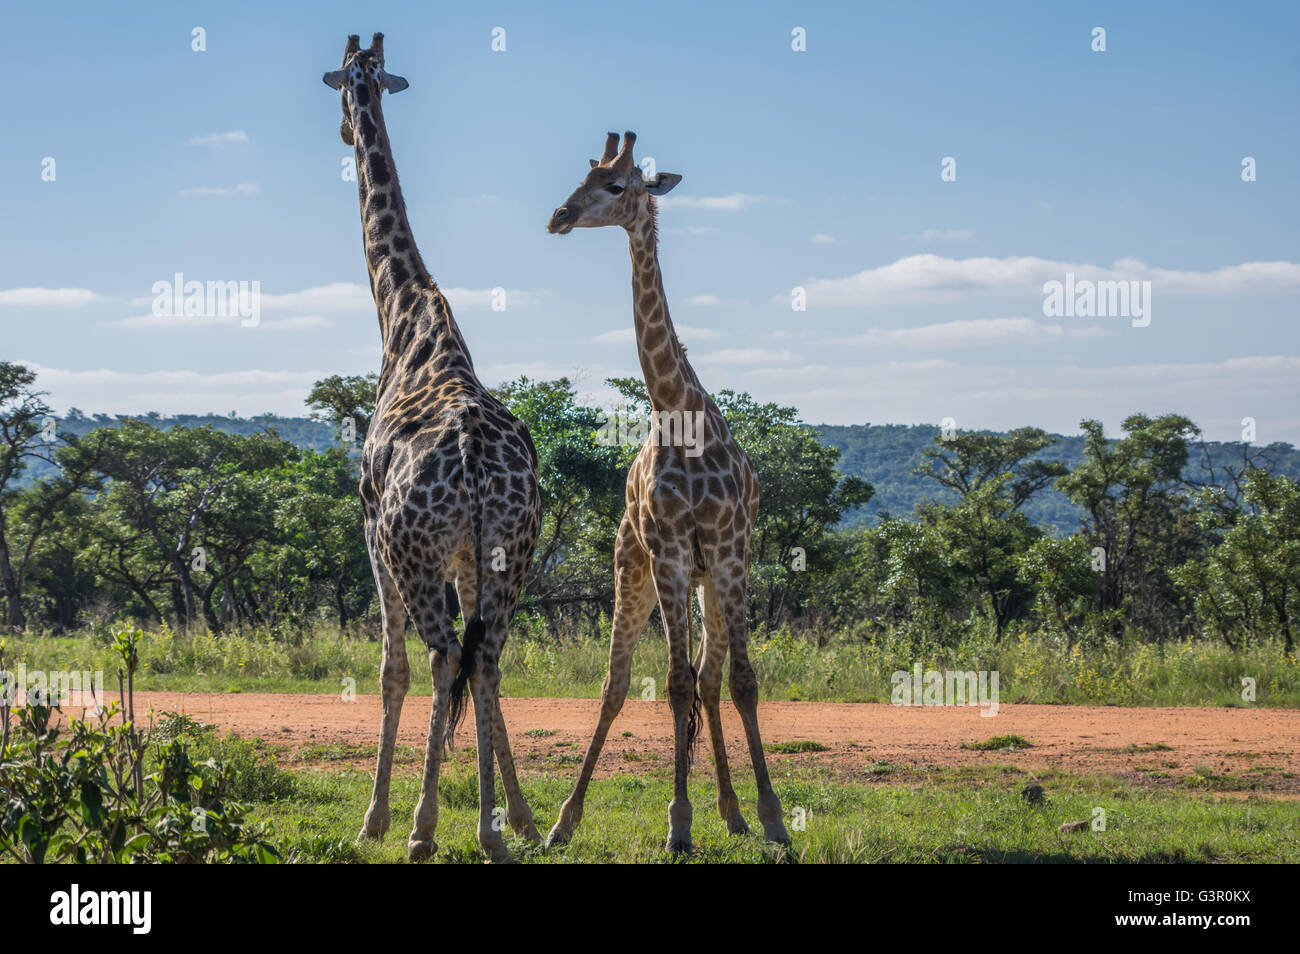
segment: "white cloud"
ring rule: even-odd
[[[861,334],[840,338],[826,339],[827,343],[936,349],[1015,343],[1031,343],[1039,341],[1098,337],[1106,334],[1106,330],[1097,324],[1070,328],[1029,318],[1009,317],[989,319],[960,320],[907,328],[886,328],[874,327]]]
[[[222,329],[244,329],[243,318],[236,316],[213,317],[161,315],[147,314],[132,317],[109,323],[119,327],[142,330],[187,331]],[[258,325],[248,327],[261,332],[303,332],[329,327],[332,323],[320,315],[303,315],[289,318],[272,320],[260,319]]]
[[[734,193],[729,195],[709,197],[673,196],[665,196],[656,200],[661,211],[678,208],[685,209],[700,209],[712,211],[740,211],[762,203],[784,202],[769,196],[740,193]]]
[[[0,306],[37,308],[46,307],[77,307],[99,300],[101,296],[87,289],[81,288],[61,288],[24,287],[0,291]]]
[[[336,282],[324,285],[310,287],[301,291],[280,294],[259,292],[259,306],[264,310],[295,311],[306,312],[366,310],[375,308],[369,287],[349,282]],[[151,294],[132,298],[130,304],[140,306],[152,305],[156,297]],[[171,283],[175,277],[167,274],[163,280]],[[185,281],[199,280],[190,275]]]
[[[1207,362],[1119,365],[1100,367],[1035,362],[1023,365],[970,363],[933,359],[839,366],[816,364],[735,369],[730,386],[776,402],[798,406],[805,421],[832,423],[936,423],[946,416],[955,417],[958,427],[1006,429],[1033,424],[1058,433],[1077,433],[1080,419],[1100,418],[1114,434],[1125,417],[1135,412],[1186,414],[1205,429],[1208,440],[1240,440],[1241,417],[1252,416],[1258,421],[1258,442],[1300,442],[1300,420],[1293,397],[1300,389],[1300,356],[1262,355]]]
[[[242,182],[232,187],[213,187],[205,186],[179,190],[176,195],[182,198],[205,197],[223,197],[246,196],[257,194],[260,190],[256,182]]]
[[[375,306],[370,288],[353,282],[335,282],[293,292],[276,294],[261,292],[259,298],[261,309],[265,311],[294,311],[312,314],[348,311],[373,312]],[[472,289],[453,287],[441,289],[454,310],[468,311],[491,307],[494,289]],[[540,301],[545,292],[514,289],[504,289],[507,308],[532,305]],[[134,297],[130,303],[137,305],[150,305],[154,300],[154,295]]]
[[[686,342],[695,341],[713,340],[722,337],[720,333],[712,329],[674,322],[674,329],[680,339]],[[592,337],[591,341],[602,344],[622,344],[635,342],[635,329],[630,325],[626,327],[612,330]]]
[[[240,144],[246,144],[250,141],[248,135],[241,129],[227,132],[207,134],[193,137],[187,141],[187,145],[195,146],[210,145],[222,146]]]
[[[1134,258],[1121,258],[1108,268],[1092,264],[1062,262],[1030,257],[952,259],[930,254],[904,257],[890,264],[841,278],[813,279],[805,283],[809,306],[848,307],[875,304],[886,301],[926,299],[946,295],[982,292],[1009,294],[1029,293],[1040,294],[1045,281],[1063,281],[1067,272],[1073,272],[1078,280],[1151,280],[1154,294],[1234,294],[1300,290],[1300,264],[1284,261],[1243,263],[1207,272],[1195,272],[1156,268]],[[788,295],[778,295],[773,300],[788,303]]]
[[[811,236],[809,240],[812,244],[835,244],[839,241],[835,237],[824,233],[818,233]]]
[[[242,416],[267,412],[301,415],[306,413],[305,400],[314,382],[340,370],[277,371],[256,369],[210,373],[187,370],[124,372],[106,369],[75,370],[45,367],[36,362],[22,362],[37,372],[39,387],[49,392],[52,405],[61,410],[75,405],[88,413],[118,413],[135,414],[154,411],[164,414],[193,413],[227,413],[233,409]]]
[[[712,306],[720,303],[721,299],[715,295],[706,293],[692,296],[685,299],[685,304],[695,306]]]
[[[260,293],[260,305],[262,309],[309,312],[334,311],[373,310],[374,302],[370,289],[357,283],[335,282],[324,285],[310,287],[298,292],[272,294],[264,292]],[[153,300],[146,297],[145,302]]]

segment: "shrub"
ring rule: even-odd
[[[114,635],[114,647],[126,667],[125,710],[117,702],[90,720],[71,720],[64,730],[51,722],[59,699],[30,699],[16,712],[18,733],[11,739],[9,699],[0,703],[0,799],[0,852],[22,863],[61,862],[98,863],[277,862],[281,856],[260,827],[244,823],[244,808],[236,798],[235,771],[213,758],[196,759],[187,742],[199,723],[173,721],[153,739],[138,731],[132,717],[134,675],[139,662],[137,646],[142,636],[139,630],[122,630]]]

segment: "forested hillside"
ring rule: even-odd
[[[957,502],[958,494],[913,471],[921,464],[923,452],[941,432],[935,425],[815,425],[821,441],[842,451],[837,465],[842,473],[864,479],[874,488],[873,499],[845,518],[845,526],[872,524],[881,513],[903,518],[912,515],[917,504],[927,498],[950,504]],[[1227,468],[1241,469],[1243,446],[1235,443],[1204,442],[1192,446],[1184,476],[1191,483],[1221,485]],[[1024,514],[1035,524],[1062,532],[1077,531],[1081,512],[1058,490],[1048,485],[1023,505]],[[1289,444],[1277,444],[1249,450],[1258,463],[1270,462],[1273,472],[1300,479],[1300,451]],[[1084,457],[1084,437],[1055,435],[1059,440],[1041,452],[1035,459],[1062,462],[1072,470]]]
[[[923,452],[940,433],[935,425],[814,425],[821,442],[840,451],[838,468],[844,475],[862,478],[875,490],[870,501],[845,516],[843,526],[872,525],[882,513],[899,517],[912,516],[917,505],[928,498],[950,504],[957,502],[957,494],[914,470],[921,464]],[[139,419],[163,429],[209,426],[226,434],[247,436],[273,430],[280,438],[300,448],[320,452],[339,445],[333,424],[305,417],[284,417],[266,414],[250,418],[216,415],[180,415],[165,417],[152,412]],[[1220,484],[1227,467],[1241,468],[1243,446],[1235,443],[1204,442],[1193,446],[1184,478],[1195,483]],[[1081,511],[1058,490],[1048,485],[1023,505],[1025,515],[1036,525],[1067,533],[1077,530]],[[1300,449],[1282,443],[1252,449],[1253,458],[1269,462],[1273,471],[1300,480]],[[1084,456],[1084,437],[1054,435],[1058,441],[1041,452],[1035,459],[1061,462],[1072,470]],[[84,415],[74,410],[57,421],[57,430],[83,436],[99,426],[117,426],[130,416]],[[54,465],[35,460],[23,478],[28,481],[53,475]]]
[[[872,637],[905,631],[929,644],[957,644],[977,629],[995,643],[1025,627],[1066,644],[1215,636],[1234,648],[1268,641],[1292,653],[1300,612],[1300,464],[1294,448],[1203,444],[1196,423],[1180,415],[1131,414],[1116,433],[1086,419],[1081,437],[1062,439],[1028,426],[1005,434],[970,432],[942,435],[933,427],[816,428],[800,421],[797,410],[723,390],[713,398],[756,469],[762,501],[753,536],[747,614],[751,628]],[[315,418],[146,417],[53,417],[31,369],[0,362],[0,626],[65,632],[131,618],[217,633],[255,628],[298,633],[324,621],[374,634],[377,610],[358,490],[358,453],[374,413],[375,376],[332,376],[316,383],[306,403]],[[641,439],[607,441],[606,411],[582,404],[571,382],[518,379],[497,390],[498,397],[528,426],[539,454],[544,523],[521,603],[523,617],[555,638],[606,633],[614,602],[613,545],[625,503],[624,480]],[[611,379],[631,420],[647,421],[651,410],[641,379]]]

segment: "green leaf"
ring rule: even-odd
[[[105,816],[102,793],[101,789],[93,782],[84,780],[81,784],[81,798],[82,816],[86,823],[93,827],[98,827],[103,823]]]

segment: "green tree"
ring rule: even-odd
[[[558,633],[560,620],[566,617],[594,629],[602,614],[613,613],[613,544],[623,509],[626,449],[598,443],[598,430],[605,413],[577,402],[575,389],[566,378],[543,383],[523,377],[502,386],[495,394],[528,427],[538,453],[543,526],[522,605],[543,615],[552,631]]]
[[[265,610],[302,616],[311,607],[310,591],[321,590],[342,628],[364,613],[374,595],[374,584],[364,537],[362,508],[350,463],[339,449],[320,454],[310,452],[265,474],[265,485],[275,501],[276,547],[261,547],[255,569],[279,584],[269,587],[268,599],[275,598],[278,604]]]
[[[172,610],[183,626],[196,618],[201,611],[211,629],[220,629],[220,620],[211,601],[217,585],[234,578],[259,541],[267,539],[270,509],[250,485],[254,474],[298,456],[297,450],[270,433],[245,436],[226,434],[207,427],[161,430],[139,420],[127,420],[118,428],[98,428],[79,443],[77,452],[96,457],[98,472],[108,482],[96,501],[96,553],[101,573],[126,585],[156,614],[154,591],[163,583],[170,589]]]
[[[1113,632],[1118,637],[1124,617],[1139,628],[1160,633],[1169,628],[1174,593],[1167,569],[1184,561],[1187,552],[1195,549],[1190,501],[1182,476],[1188,460],[1189,442],[1200,430],[1186,417],[1171,414],[1156,418],[1137,413],[1123,421],[1124,438],[1107,440],[1100,422],[1088,419],[1080,423],[1085,436],[1084,461],[1055,485],[1085,511],[1081,529],[1091,548],[1098,549],[1104,562],[1098,592],[1098,609],[1114,621]],[[1183,551],[1182,559],[1170,559],[1177,551]]]
[[[953,507],[930,501],[917,509],[923,520],[937,529],[947,541],[953,562],[973,590],[981,595],[986,615],[994,622],[995,638],[1000,640],[1006,626],[1026,601],[1029,592],[1018,573],[1019,558],[1041,533],[1020,510],[1036,492],[1066,473],[1062,463],[1034,458],[1056,440],[1038,428],[1020,428],[1006,435],[983,432],[936,437],[934,446],[927,448],[917,472],[960,495],[960,502]]]
[[[1077,636],[1077,619],[1082,605],[1095,602],[1099,575],[1092,569],[1090,551],[1087,540],[1080,535],[1061,538],[1042,536],[1035,540],[1020,557],[1018,571],[1020,580],[1034,590],[1037,609],[1042,618],[1055,622],[1067,639],[1067,649],[1072,649]]]
[[[1193,599],[1200,618],[1230,646],[1238,649],[1246,638],[1266,639],[1280,633],[1287,655],[1294,650],[1294,624],[1300,612],[1300,482],[1252,468],[1243,480],[1243,508],[1227,520],[1231,521],[1220,543],[1203,558],[1186,562],[1174,572],[1175,583]],[[1209,507],[1202,519],[1222,525],[1223,511]]]
[[[313,409],[312,417],[317,420],[329,421],[337,427],[336,435],[345,444],[349,443],[349,425],[357,445],[363,444],[375,409],[378,377],[374,373],[360,376],[347,376],[333,375],[315,383],[307,399],[307,405]]]
[[[24,605],[24,589],[29,567],[42,540],[68,502],[93,485],[94,457],[60,452],[61,448],[76,445],[75,435],[58,434],[53,431],[54,419],[42,393],[35,390],[35,373],[21,365],[0,361],[0,593],[5,599],[5,622],[15,630],[23,630],[27,623]],[[32,462],[61,465],[57,476],[20,488],[19,479]]]

